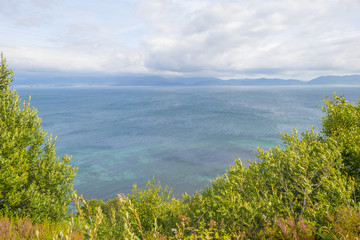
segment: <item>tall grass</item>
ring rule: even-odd
[[[53,222],[46,220],[41,223],[33,223],[30,219],[17,217],[10,218],[6,216],[0,216],[0,240],[15,240],[34,239],[45,240],[62,239],[66,239],[65,236],[68,235],[67,239],[71,239],[78,240],[85,239],[82,233],[76,231],[72,232],[66,222],[58,223],[60,222]]]

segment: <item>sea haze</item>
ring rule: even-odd
[[[319,118],[323,115],[319,106],[325,96],[331,96],[333,91],[344,95],[353,101],[357,101],[360,91],[360,87],[294,86],[251,87],[247,86],[226,87],[222,86],[212,87],[119,87],[97,88],[17,88],[22,100],[32,96],[31,105],[37,108],[42,119],[42,127],[57,137],[57,155],[72,154],[72,164],[79,168],[74,183],[79,192],[89,199],[96,198],[105,200],[116,197],[116,193],[130,193],[133,184],[143,185],[154,176],[160,180],[163,185],[168,185],[173,188],[178,197],[184,192],[191,193],[209,184],[211,179],[224,173],[234,162],[234,158],[240,158],[245,162],[256,159],[255,155],[257,147],[268,148],[283,143],[279,133],[288,132],[296,128],[300,131],[314,127],[319,130],[320,123]]]

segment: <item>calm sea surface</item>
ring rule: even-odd
[[[269,148],[282,143],[279,133],[288,132],[296,128],[300,131],[313,127],[320,131],[321,104],[324,97],[332,95],[332,91],[344,95],[352,101],[357,101],[360,94],[360,87],[334,87],[302,86],[298,87],[129,87],[103,88],[54,88],[50,89],[32,88],[21,88],[17,89],[23,100],[32,95],[31,105],[37,108],[42,119],[42,126],[48,131],[58,137],[56,146],[58,155],[72,154],[72,164],[79,168],[74,183],[76,188],[87,198],[96,198],[105,200],[116,197],[117,192],[129,193],[134,183],[142,186],[154,176],[163,184],[172,187],[178,196],[183,192],[192,193],[203,188],[215,177],[224,173],[234,162],[234,158],[240,158],[245,162],[256,159],[255,154],[258,146],[262,148]]]

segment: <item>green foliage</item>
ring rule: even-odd
[[[16,91],[10,89],[12,78],[12,71],[7,70],[6,60],[2,56],[1,60],[0,75],[0,212],[4,213],[10,216],[27,216],[38,222],[47,218],[54,220],[58,220],[64,218],[67,212],[67,206],[70,202],[70,193],[73,187],[72,181],[76,171],[73,167],[69,165],[70,157],[64,156],[61,161],[56,155],[55,150],[55,140],[52,139],[51,135],[46,137],[47,133],[41,127],[41,121],[37,114],[37,110],[30,107],[30,101],[22,103]]]
[[[247,228],[251,231],[250,235],[255,234],[269,223],[274,224],[275,217],[292,218],[297,222],[302,219],[318,224],[323,224],[325,212],[335,212],[337,207],[349,204],[353,188],[353,182],[347,179],[340,171],[342,164],[339,149],[335,141],[331,140],[324,141],[313,131],[303,133],[300,140],[296,131],[290,134],[283,134],[285,149],[279,147],[271,148],[268,152],[260,149],[258,156],[261,161],[252,163],[247,168],[239,161],[222,177],[215,180],[212,185],[202,192],[201,204],[197,206],[201,213],[205,213],[204,220],[213,219],[219,223],[224,218],[226,226],[237,225],[237,229],[241,231]]]
[[[1,58],[0,75],[0,93],[1,93],[7,88],[11,85],[11,83],[13,80],[13,71],[8,69],[7,70],[6,59],[3,57],[3,53],[1,53]]]
[[[144,229],[150,230],[157,227],[154,219],[161,222],[163,217],[161,216],[167,201],[170,199],[172,191],[168,189],[168,187],[163,188],[160,184],[155,184],[154,178],[153,180],[148,182],[144,190],[138,189],[136,185],[134,185],[132,190],[128,197],[136,209],[140,217],[140,220],[142,224]],[[121,196],[119,196],[119,199],[125,199]]]
[[[154,179],[150,180],[144,189],[140,189],[134,184],[133,189],[127,196],[120,194],[119,193],[118,198],[112,199],[105,203],[102,201],[92,200],[88,202],[88,206],[91,208],[101,207],[104,217],[103,221],[99,227],[99,238],[115,239],[118,238],[127,239],[134,239],[138,238],[143,239],[156,239],[161,238],[161,235],[165,233],[172,234],[171,228],[176,225],[176,222],[179,222],[178,216],[181,212],[180,208],[181,204],[179,200],[171,197],[171,190],[167,187],[163,188],[159,183],[155,183]]]
[[[234,229],[229,231],[227,226],[225,226],[224,221],[218,223],[211,219],[209,222],[200,222],[195,226],[190,226],[191,219],[185,216],[181,215],[180,214],[179,218],[181,222],[176,224],[176,228],[173,229],[174,237],[170,239],[178,239],[176,240],[185,239],[226,239],[230,240],[231,239],[246,239],[246,232],[238,232]]]
[[[343,171],[350,176],[354,177],[356,181],[357,195],[360,199],[360,126],[360,99],[356,105],[349,102],[342,96],[338,96],[334,93],[333,98],[326,98],[324,101],[325,105],[322,109],[326,116],[322,118],[322,131],[326,138],[334,138],[341,146],[341,152],[344,164]]]
[[[102,209],[98,206],[94,208],[88,205],[87,201],[83,197],[82,195],[78,196],[77,192],[75,190],[72,194],[73,201],[77,210],[77,216],[72,216],[70,223],[70,229],[82,232],[86,239],[98,239],[98,231],[101,223],[103,219]]]

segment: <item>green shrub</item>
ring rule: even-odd
[[[350,176],[355,178],[357,193],[357,198],[360,199],[360,123],[360,99],[356,105],[349,102],[342,96],[338,96],[334,93],[333,98],[327,98],[324,100],[325,106],[322,108],[325,115],[322,119],[322,131],[326,139],[327,138],[332,138],[336,140],[341,147],[341,152],[343,160],[343,171]]]
[[[71,202],[70,195],[73,188],[72,180],[75,175],[76,171],[73,167],[69,165],[70,157],[64,156],[61,161],[56,155],[55,150],[55,140],[50,136],[46,137],[47,133],[42,128],[40,124],[41,120],[37,115],[37,110],[30,107],[30,103],[23,102],[23,105],[16,91],[11,89],[12,75],[12,71],[8,70],[5,60],[1,54],[0,79],[0,213],[4,213],[10,216],[27,216],[37,221],[45,219],[59,220],[64,218],[67,214],[67,205]]]
[[[77,212],[76,216],[72,216],[69,224],[71,232],[72,231],[82,232],[86,239],[90,239],[92,240],[99,239],[100,233],[99,235],[99,231],[103,218],[102,210],[99,206],[91,207],[83,197],[82,195],[78,196],[77,192],[75,190],[72,194],[72,196]],[[105,237],[101,239],[106,239]]]
[[[297,131],[290,134],[283,134],[284,150],[279,146],[266,151],[259,149],[259,162],[249,163],[249,167],[245,167],[240,161],[236,161],[236,165],[232,167],[224,176],[217,179],[201,193],[202,197],[197,197],[201,203],[196,202],[199,214],[204,214],[204,220],[208,221],[213,218],[217,223],[224,219],[226,226],[236,225],[239,231],[248,231],[249,237],[265,228],[269,223],[274,224],[276,216],[285,219],[293,218],[297,223],[301,219],[317,224],[322,224],[325,220],[325,213],[329,212],[334,213],[339,206],[346,206],[350,204],[353,190],[353,182],[345,177],[340,170],[342,166],[342,161],[338,145],[331,139],[324,141],[313,131],[303,133],[300,140]]]
[[[139,189],[135,184],[130,194],[126,195],[119,194],[118,198],[112,199],[106,202],[95,200],[95,199],[88,201],[88,206],[93,209],[100,207],[102,210],[104,217],[103,221],[99,226],[98,234],[100,238],[105,238],[109,239],[138,237],[148,239],[155,239],[160,238],[164,234],[172,234],[171,228],[176,225],[176,222],[179,222],[178,216],[181,212],[181,202],[171,196],[172,191],[167,187],[163,188],[159,183],[155,183],[154,178],[148,182],[144,189]],[[86,208],[83,208],[83,212],[87,209]]]

